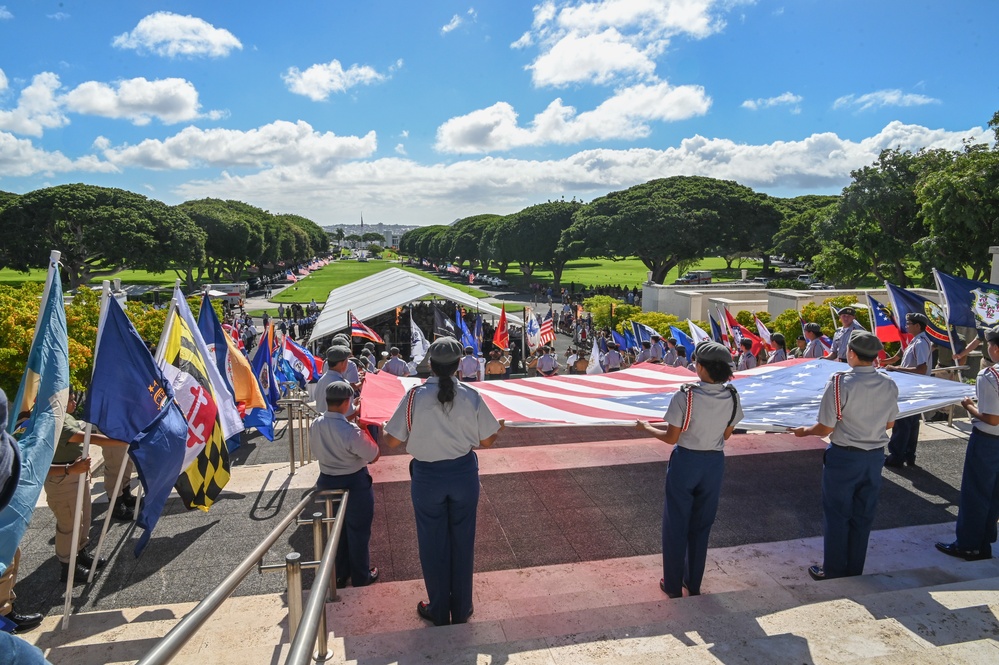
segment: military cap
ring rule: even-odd
[[[728,349],[721,344],[711,341],[703,341],[695,347],[695,351],[698,362],[714,362],[732,364],[732,356]]]
[[[910,312],[906,314],[906,321],[916,323],[922,324],[924,328],[930,326],[930,320],[925,314],[917,312]]]
[[[463,356],[463,347],[455,338],[448,336],[437,338],[430,346],[428,353],[431,360],[445,365],[455,363]]]
[[[678,340],[674,337],[668,337],[667,342],[671,344],[676,345],[678,344]]]
[[[984,334],[986,341],[991,343],[995,343],[999,344],[999,325],[994,327],[986,330]]]
[[[848,306],[839,310],[839,315],[844,315],[856,316],[855,308]]]
[[[339,401],[352,398],[354,393],[352,387],[346,381],[335,381],[337,382],[332,382],[326,387],[325,396],[327,402],[332,401]]]
[[[805,325],[805,332],[811,332],[817,335],[821,335],[821,327],[818,323],[810,322]]]
[[[859,355],[867,357],[876,357],[884,348],[882,342],[873,334],[869,332],[861,330],[854,330],[851,335],[849,340],[848,347]]]
[[[330,365],[334,365],[347,359],[351,356],[351,352],[346,346],[335,345],[326,350],[326,362]]]

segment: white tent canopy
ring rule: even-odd
[[[354,316],[363,321],[429,296],[436,296],[497,317],[502,313],[500,308],[471,296],[455,288],[420,275],[397,268],[390,268],[331,291],[309,338],[310,344],[348,328],[348,311],[353,312]],[[523,325],[522,318],[511,314],[508,310],[507,319],[510,324]]]

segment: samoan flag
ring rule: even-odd
[[[999,325],[999,285],[954,276],[932,269],[946,306],[948,324],[958,326],[981,329],[986,329]]]
[[[946,325],[944,312],[936,303],[920,295],[885,281],[885,284],[895,317],[896,322],[902,332],[904,332],[905,318],[908,313],[923,313],[929,320],[930,324],[925,331],[930,340],[937,345],[949,349],[951,348],[950,339]]]
[[[10,404],[10,422],[2,424],[12,430],[19,413],[24,410],[32,411],[25,432],[18,441],[21,469],[19,480],[9,504],[0,511],[0,574],[6,571],[27,528],[41,493],[53,456],[56,442],[62,429],[69,392],[69,359],[67,326],[58,263],[58,255],[54,253],[49,272],[34,335],[17,396]]]
[[[99,326],[92,381],[84,407],[83,420],[93,424],[109,437],[130,443],[127,450],[133,461],[145,494],[136,524],[144,530],[134,549],[135,556],[139,556],[146,546],[174,485],[183,470],[188,434],[188,424],[174,399],[173,388],[116,300],[110,298]]]
[[[695,346],[694,340],[676,326],[670,326],[671,334],[678,342],[681,345],[686,349],[686,359],[693,357]]]
[[[881,342],[902,342],[902,334],[892,319],[889,315],[885,306],[874,298],[868,295],[868,310],[871,316],[872,325],[875,334]]]

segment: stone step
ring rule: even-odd
[[[661,563],[658,555],[479,574],[475,580],[475,617],[468,625],[432,629],[416,616],[415,606],[424,593],[421,581],[398,582],[343,592],[343,602],[328,605],[330,624],[340,657],[365,663],[420,653],[434,663],[453,652],[498,649],[526,651],[551,648],[561,639],[584,635],[583,642],[606,650],[605,639],[629,644],[634,635],[664,629],[672,640],[689,632],[712,643],[722,643],[738,633],[744,642],[769,637],[760,626],[786,624],[799,631],[829,624],[832,617],[838,626],[856,624],[866,631],[888,617],[924,612],[932,618],[946,609],[929,600],[927,589],[954,587],[966,598],[977,588],[976,605],[999,604],[999,560],[969,563],[949,558],[933,550],[932,541],[952,532],[952,524],[893,530],[874,534],[867,576],[816,583],[809,579],[804,567],[819,556],[821,538],[711,550],[703,596],[670,601],[657,589]],[[684,646],[696,645],[695,641],[679,639]],[[657,644],[660,651],[669,644]]]

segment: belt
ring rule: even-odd
[[[851,446],[846,446],[838,444],[831,444],[835,447],[846,451],[853,452],[857,452],[866,453],[878,451],[883,452],[884,446],[872,449],[867,449]]]

